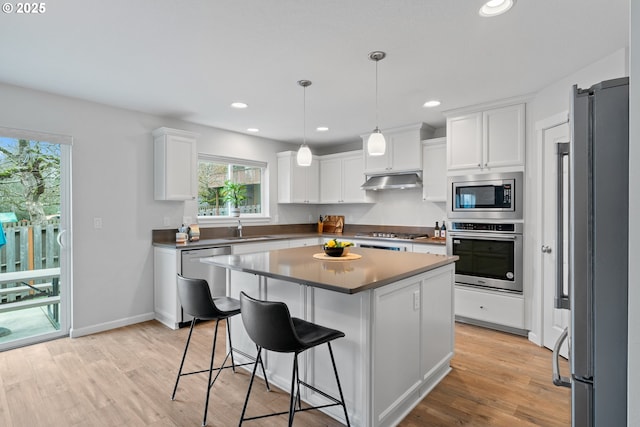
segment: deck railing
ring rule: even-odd
[[[7,223],[2,226],[6,239],[6,245],[0,248],[0,277],[11,277],[14,275],[5,273],[28,272],[55,268],[60,269],[59,261],[60,249],[56,239],[59,227],[59,220],[51,220],[43,223],[34,224],[24,221],[16,223]],[[4,280],[0,281],[0,304],[41,297],[45,289],[37,289],[43,286],[47,288],[46,291],[49,296],[57,293],[57,289],[51,289],[51,280],[46,281],[35,277],[27,281],[10,281]]]

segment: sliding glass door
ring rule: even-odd
[[[71,280],[71,157],[72,141],[70,137],[0,127],[0,220],[2,227],[4,244],[0,249],[0,351],[68,335],[70,326]]]

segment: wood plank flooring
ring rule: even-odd
[[[188,329],[172,331],[155,321],[151,321],[77,339],[65,338],[0,353],[0,425],[10,427],[39,426],[201,426],[206,388],[206,374],[182,377],[175,401],[169,400]],[[551,384],[551,352],[532,344],[524,338],[463,324],[456,324],[456,354],[452,362],[452,372],[399,424],[405,427],[430,426],[570,426],[570,389],[556,387]],[[208,426],[232,426],[238,423],[249,375],[241,370],[234,374],[228,369],[220,377],[212,390],[208,419]],[[212,338],[212,324],[203,323],[196,327],[185,369],[202,369],[206,367]],[[255,384],[249,408],[251,414],[283,410],[288,404],[288,394],[277,389],[267,394],[261,381]],[[296,415],[296,426],[337,426],[336,421],[316,410]],[[286,417],[277,417],[245,424],[260,426],[286,425]],[[224,343],[222,339],[217,355],[223,356]],[[568,369],[564,362],[563,373]]]

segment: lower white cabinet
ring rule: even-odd
[[[425,253],[442,255],[446,255],[446,246],[437,244],[413,244],[413,252],[420,253]]]
[[[172,248],[154,247],[154,307],[155,319],[167,326],[173,329],[178,329],[181,318],[181,307],[177,291],[177,275],[180,270],[180,251]]]
[[[319,236],[314,238],[293,239],[289,240],[289,247],[293,248],[296,247],[314,246],[316,245],[320,246],[322,244],[322,240]]]
[[[455,286],[455,315],[463,318],[520,329],[524,329],[524,298],[520,295],[513,295],[480,289],[474,289],[467,287]]]

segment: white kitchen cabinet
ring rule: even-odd
[[[418,244],[414,243],[412,249],[413,252],[420,253],[425,253],[442,255],[446,255],[446,246],[438,244]]]
[[[283,239],[284,240],[262,241],[264,242],[234,244],[231,249],[233,254],[242,254],[275,250],[289,248],[290,244],[289,240]]]
[[[315,155],[310,166],[298,166],[296,159],[297,153],[292,151],[277,153],[278,163],[278,203],[319,203],[319,161]]]
[[[511,105],[458,115],[454,115],[447,118],[447,167],[449,171],[467,170],[474,173],[483,172],[488,172],[498,169],[523,170],[525,158],[525,103]]]
[[[475,289],[463,286],[455,286],[455,315],[463,320],[486,322],[490,324],[523,330],[524,328],[524,299],[521,295],[493,292],[489,290],[479,289]]]
[[[446,145],[446,138],[442,137],[426,140],[422,142],[423,183],[423,200],[434,202],[446,202],[447,180]]]
[[[370,156],[367,151],[366,145],[369,134],[362,135],[364,152],[364,162],[365,174],[372,175],[386,173],[397,173],[409,171],[418,171],[422,170],[422,164],[421,141],[430,137],[435,129],[423,123],[418,123],[420,124],[385,130],[383,133],[385,137],[387,146],[384,155],[380,156]]]
[[[160,247],[154,247],[154,307],[155,319],[172,329],[178,329],[181,321],[181,307],[177,292],[177,274],[181,271],[180,266],[180,251],[175,249]]]
[[[320,158],[320,203],[370,203],[372,200],[367,191],[361,189],[360,187],[365,180],[364,169],[364,161],[362,151],[357,151],[327,155]]]
[[[289,240],[289,247],[293,248],[297,247],[314,246],[321,246],[322,244],[322,239],[319,237],[313,237],[315,238],[311,238],[293,239]]]
[[[197,196],[197,148],[196,144],[197,134],[190,132],[163,127],[157,129],[152,132],[154,139],[154,200],[195,200]]]

